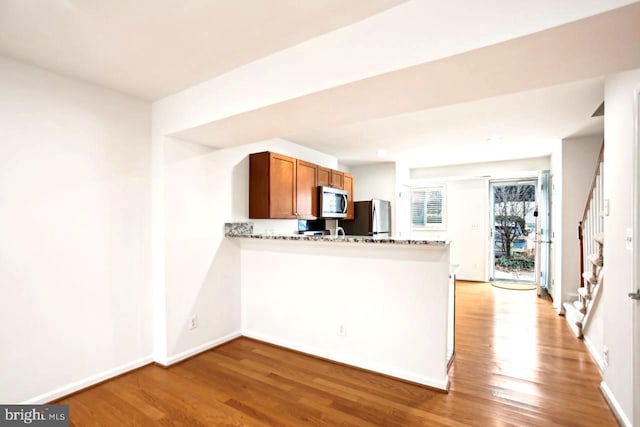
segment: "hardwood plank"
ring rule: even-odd
[[[324,360],[246,338],[240,338],[166,369],[148,366],[60,400],[70,405],[71,426],[143,425],[192,426],[292,426],[307,425],[330,426],[476,426],[502,425],[523,426],[616,426],[616,422],[598,389],[601,378],[582,341],[574,338],[546,300],[538,299],[533,291],[518,291],[493,288],[489,284],[458,281],[457,286],[456,321],[456,357],[450,370],[451,388],[448,394],[384,376]]]

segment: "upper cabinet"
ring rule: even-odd
[[[354,219],[354,200],[353,196],[354,192],[353,185],[353,175],[346,173],[344,173],[343,181],[344,185],[343,189],[347,191],[348,197],[348,201],[347,216],[343,219],[350,220]]]
[[[297,169],[296,174],[296,214],[299,219],[316,219],[318,197],[317,188],[317,182],[318,166],[301,160],[296,160]]]
[[[296,159],[270,152],[250,154],[249,201],[249,217],[257,219],[277,218],[284,219],[296,219]]]
[[[330,186],[336,188],[340,189],[344,189],[344,173],[339,171],[333,170],[331,170],[331,182]]]
[[[331,169],[318,166],[317,168],[318,172],[317,177],[317,185],[320,186],[331,186]]]
[[[318,199],[317,186],[331,186],[336,188],[345,189],[349,192],[349,203],[347,219],[353,218],[353,177],[342,172],[329,169],[308,162],[271,152],[263,152],[250,154],[249,199],[249,219],[317,219]]]

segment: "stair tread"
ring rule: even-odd
[[[589,290],[585,287],[580,287],[582,288],[578,288],[578,294],[583,298],[590,300],[592,299],[592,295]]]
[[[577,311],[578,310],[583,316],[586,312],[586,308],[583,302],[577,300],[573,302],[573,305]]]
[[[587,281],[593,285],[597,284],[598,279],[595,277],[589,272],[586,272],[582,274],[582,277]]]
[[[578,338],[582,338],[582,322],[585,316],[577,310],[573,304],[574,303],[564,302],[563,306],[565,310],[565,318],[570,328],[574,334]]]
[[[590,262],[595,265],[599,267],[600,267],[603,265],[603,261],[602,257],[598,254],[592,254],[587,257]]]
[[[598,233],[593,236],[593,240],[602,245],[604,244],[604,233]]]

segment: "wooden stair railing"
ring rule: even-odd
[[[603,195],[603,183],[604,179],[603,172],[603,164],[604,144],[603,142],[599,155],[595,172],[592,180],[590,192],[586,202],[581,221],[579,221],[578,226],[579,251],[580,267],[579,282],[581,287],[585,286],[583,275],[589,266],[589,262],[586,258],[587,255],[593,253],[596,248],[593,239],[595,235],[603,233],[604,224],[603,217],[604,200]]]

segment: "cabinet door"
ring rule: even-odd
[[[270,152],[262,152],[260,153],[254,153],[250,155],[249,190],[249,219],[262,219],[269,218],[269,182]]]
[[[269,208],[270,218],[281,219],[287,219],[296,218],[296,159],[274,153],[270,153],[269,186]]]
[[[354,208],[353,187],[354,183],[352,174],[344,173],[343,181],[344,185],[344,190],[346,190],[348,194],[348,206],[346,220],[350,220],[354,219]]]
[[[339,171],[333,170],[331,170],[331,186],[335,188],[342,189],[344,189],[344,173]]]
[[[317,201],[317,165],[299,160],[297,160],[296,181],[296,194],[297,216],[301,219],[316,219]]]
[[[317,185],[320,186],[330,186],[331,184],[331,171],[330,169],[318,166],[317,169]]]

